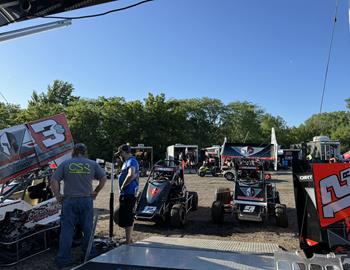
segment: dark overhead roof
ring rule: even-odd
[[[99,4],[115,1],[117,0],[50,0],[0,0],[0,27],[17,21],[21,21],[43,16],[46,16],[66,11],[68,11]]]

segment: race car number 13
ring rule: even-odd
[[[65,141],[64,130],[64,128],[55,121],[51,119],[36,123],[31,125],[31,126],[35,133],[40,133],[46,138],[41,142],[45,145],[44,146],[48,148]]]
[[[338,175],[334,174],[325,178],[320,181],[320,189],[322,205],[323,214],[324,218],[330,218],[334,217],[336,213],[350,207],[350,168],[347,169],[340,172],[340,180],[338,179]]]

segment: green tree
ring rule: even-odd
[[[9,104],[4,103],[0,102],[0,129],[2,129],[10,127],[15,125],[20,124],[20,116],[21,110],[19,105]]]
[[[37,91],[33,91],[31,98],[28,103],[28,106],[26,110],[23,110],[20,116],[21,121],[24,122],[35,120],[53,115],[59,113],[66,112],[67,107],[70,103],[78,100],[79,98],[72,95],[74,88],[72,84],[58,80],[55,80],[52,85],[47,86],[47,93],[40,92],[39,95]]]
[[[263,139],[260,126],[261,117],[263,116],[263,110],[256,105],[249,102],[232,102],[227,105],[222,117],[222,129],[224,134],[226,134],[228,141],[235,142],[269,143],[268,141],[264,142]]]
[[[222,143],[224,136],[221,132],[221,118],[224,111],[225,107],[221,101],[217,99],[203,98],[199,99],[188,99],[183,101],[179,101],[180,106],[182,107],[182,112],[186,113],[186,123],[187,121],[186,129],[187,139],[188,143],[193,144],[197,144],[202,147],[209,146],[209,145]]]

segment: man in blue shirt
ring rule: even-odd
[[[129,145],[123,143],[118,149],[116,156],[119,156],[123,162],[122,169],[118,179],[120,191],[119,204],[119,213],[118,226],[125,228],[126,239],[126,243],[128,244],[132,243],[132,235],[134,219],[134,211],[139,184],[139,165],[136,158],[131,155],[131,149]]]

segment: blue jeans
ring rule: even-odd
[[[63,202],[62,208],[61,221],[61,229],[58,254],[56,258],[56,262],[61,265],[68,264],[72,262],[71,248],[76,224],[80,225],[83,233],[82,244],[82,250],[85,254],[87,249],[89,240],[92,232],[93,226],[93,201],[92,197],[78,197],[76,198],[65,198]],[[96,253],[94,245],[93,245],[90,253],[90,257],[94,256]]]

